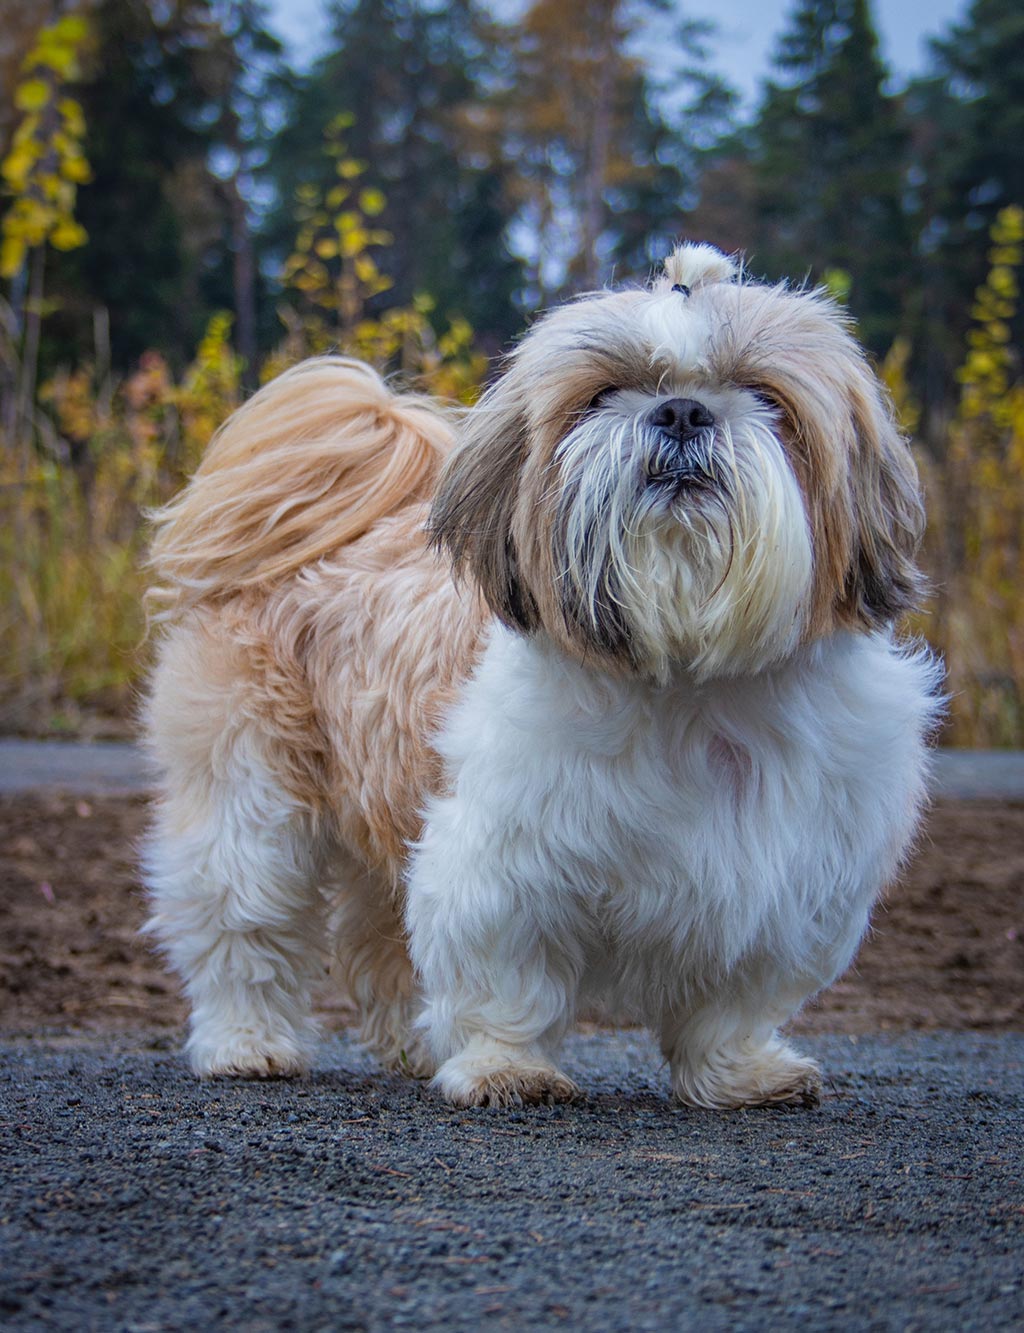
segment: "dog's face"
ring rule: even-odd
[[[595,295],[560,308],[538,323],[517,350],[506,373],[467,416],[459,445],[445,467],[431,514],[432,533],[476,579],[496,615],[527,634],[541,629],[576,657],[664,679],[675,664],[702,678],[754,671],[785,659],[799,645],[842,626],[878,627],[914,605],[921,581],[913,559],[924,523],[912,457],[894,426],[880,389],[835,305],[819,294],[741,281],[730,261],[708,246],[683,246],[650,289]]]

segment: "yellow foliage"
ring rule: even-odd
[[[91,172],[85,159],[79,154],[68,152],[61,162],[59,170],[62,178],[75,184],[87,183],[91,178]],[[79,243],[84,244],[85,238],[83,232],[83,240]]]
[[[11,277],[21,269],[28,251],[49,241],[56,249],[69,250],[85,244],[88,236],[74,218],[77,186],[90,180],[89,166],[82,148],[85,128],[81,107],[74,99],[60,96],[61,86],[78,75],[78,59],[90,33],[84,19],[72,15],[42,29],[22,65],[26,75],[15,91],[15,106],[26,114],[14,133],[8,154],[0,166],[0,173],[13,199],[0,224],[0,275]]]
[[[49,236],[50,243],[58,250],[65,251],[80,247],[86,243],[87,235],[83,227],[75,221],[68,219],[62,219],[51,232]]]
[[[849,271],[836,267],[826,269],[821,282],[834,300],[843,305],[848,304],[852,286],[852,279]]]
[[[949,741],[969,745],[1024,745],[1024,385],[1007,338],[1019,296],[1019,276],[1024,258],[1024,208],[1003,208],[992,229],[991,271],[976,296],[966,358],[958,376],[962,391],[943,458],[922,460],[929,514],[926,555],[936,588],[929,614],[916,625],[945,656],[951,697]]]
[[[912,395],[907,377],[907,371],[911,349],[909,340],[903,337],[897,337],[881,365],[881,376],[888,389],[903,431],[912,438],[920,422],[920,410]]]
[[[359,197],[359,205],[363,213],[369,216],[377,216],[383,211],[386,205],[386,198],[380,190],[372,187],[361,190]]]
[[[14,100],[16,109],[28,112],[38,112],[50,101],[51,87],[47,81],[37,78],[32,78],[22,82],[16,90]]]
[[[181,459],[189,472],[196,466],[209,437],[240,402],[241,362],[230,345],[232,316],[226,312],[221,312],[211,318],[197,352],[196,359],[186,373],[182,385],[172,397],[180,414],[185,447]]]
[[[435,305],[430,296],[418,293],[408,307],[394,307],[378,315],[373,313],[373,301],[393,285],[378,265],[376,255],[393,241],[390,233],[371,222],[387,208],[386,195],[376,186],[363,186],[356,196],[346,183],[365,173],[365,165],[348,157],[343,135],[353,120],[348,115],[334,119],[325,130],[325,152],[333,161],[338,182],[325,191],[307,183],[296,194],[298,228],[293,252],[282,267],[281,280],[295,295],[297,309],[288,307],[281,314],[290,331],[282,366],[311,353],[340,350],[367,360],[382,370],[400,369],[408,379],[442,396],[469,402],[474,398],[486,367],[486,359],[472,352],[472,328],[456,318],[447,333],[438,339],[428,318]]]
[[[0,707],[11,708],[17,693],[33,692],[37,725],[49,721],[38,710],[87,703],[125,715],[144,662],[142,605],[146,510],[167,501],[194,469],[211,434],[239,402],[239,362],[229,344],[231,317],[219,314],[209,324],[194,361],[177,384],[160,354],[146,353],[137,371],[117,387],[97,385],[90,365],[57,376],[40,388],[40,402],[49,409],[63,444],[59,456],[35,457],[27,472],[20,472],[9,449],[0,450]]]

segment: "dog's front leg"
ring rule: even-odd
[[[788,993],[776,978],[736,978],[729,990],[685,1010],[665,1013],[661,1023],[661,1046],[671,1070],[673,1089],[678,1098],[689,1105],[714,1109],[779,1104],[816,1105],[821,1091],[821,1071],[814,1061],[797,1053],[777,1030],[818,986],[809,980],[805,989]]]
[[[474,837],[473,820],[454,798],[438,803],[411,866],[407,915],[411,952],[427,1000],[420,1023],[426,1028],[439,1068],[433,1084],[453,1103],[463,1106],[501,1106],[569,1100],[578,1094],[574,1083],[555,1066],[552,1056],[573,1016],[577,988],[582,969],[578,903],[537,881],[544,862],[519,839],[491,828],[486,839]]]

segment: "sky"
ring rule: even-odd
[[[686,17],[711,19],[719,28],[713,47],[715,66],[741,94],[746,109],[754,104],[761,82],[768,73],[775,40],[796,0],[688,0],[678,8]],[[898,84],[921,71],[926,63],[928,37],[942,33],[965,12],[968,0],[875,0],[874,10],[881,37],[883,54]],[[273,25],[290,49],[300,68],[316,57],[323,45],[324,29],[321,0],[270,0]],[[493,7],[501,13],[515,12],[518,0],[495,0]]]

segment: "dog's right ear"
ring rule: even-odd
[[[477,582],[491,610],[509,627],[530,633],[540,622],[537,604],[524,581],[514,531],[522,475],[528,449],[528,434],[522,385],[514,365],[464,417],[455,448],[443,468],[429,516],[428,530],[434,544],[449,553],[456,575],[466,570]]]

